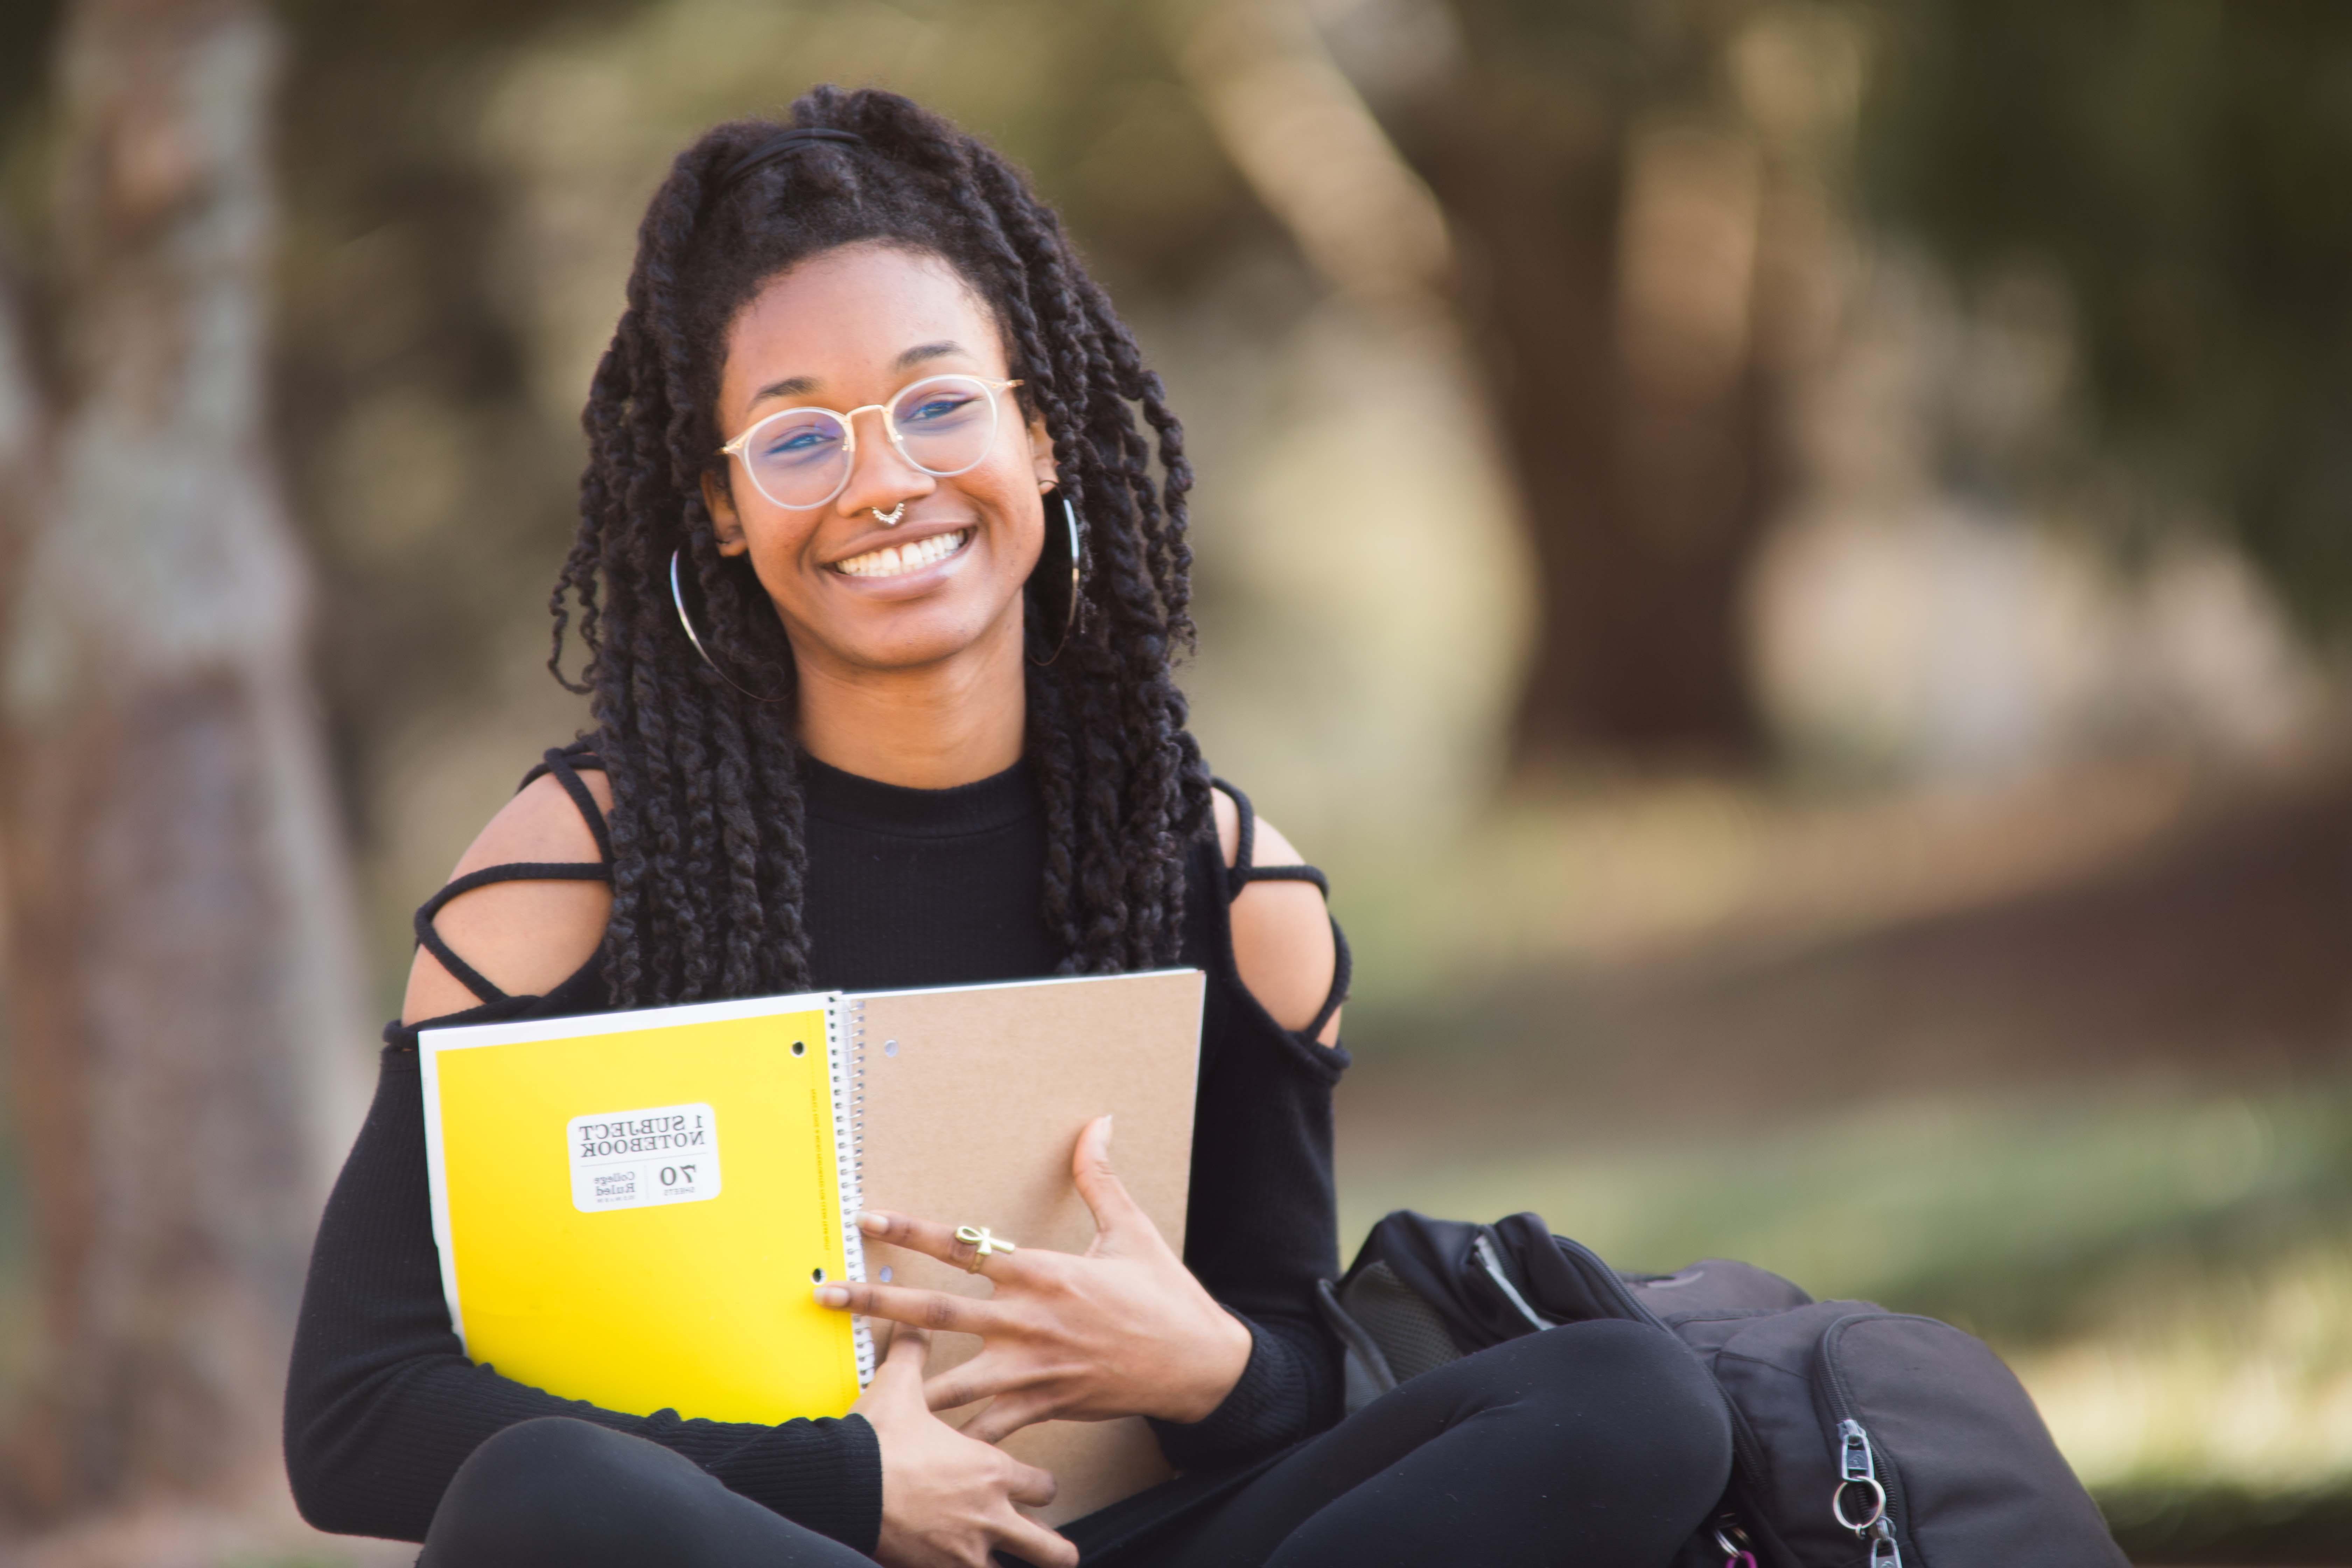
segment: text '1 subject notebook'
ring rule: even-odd
[[[824,994],[420,1032],[433,1217],[450,1313],[469,1358],[520,1382],[622,1412],[768,1423],[846,1412],[875,1366],[866,1322],[815,1307],[811,1291],[822,1279],[866,1279],[984,1296],[986,1280],[886,1245],[862,1246],[853,1215],[869,1206],[987,1227],[1024,1246],[1084,1252],[1094,1227],[1068,1177],[1076,1134],[1098,1114],[1116,1116],[1115,1163],[1125,1184],[1174,1247],[1181,1248],[1203,982],[1197,970],[862,994]],[[1056,1473],[1061,1493],[1040,1518],[1063,1521],[1136,1491],[1170,1473],[1142,1421],[1041,1424],[1005,1440],[1007,1450]],[[977,1352],[971,1336],[935,1336],[931,1372]]]

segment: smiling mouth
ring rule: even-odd
[[[833,563],[832,570],[860,578],[886,578],[908,574],[945,560],[961,551],[971,540],[973,531],[966,528],[899,545],[888,545]]]

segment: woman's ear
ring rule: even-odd
[[[722,557],[742,555],[748,548],[741,521],[733,503],[729,480],[719,471],[706,470],[701,479],[702,494],[714,525],[714,531]]]
[[[1032,452],[1033,467],[1041,492],[1051,490],[1058,481],[1058,470],[1055,457],[1053,442],[1040,417],[1031,421],[1027,428]]]

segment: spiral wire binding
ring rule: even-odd
[[[851,1280],[865,1281],[866,1275],[862,1237],[854,1217],[863,1208],[862,1180],[865,1088],[864,1005],[862,1000],[837,996],[826,1009],[828,1056],[835,1122],[835,1146],[846,1270]],[[861,1388],[870,1384],[877,1365],[872,1334],[865,1318],[855,1319],[855,1350]]]

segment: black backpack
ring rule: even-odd
[[[1951,1325],[1858,1301],[1817,1302],[1790,1281],[1748,1264],[1708,1258],[1669,1276],[1622,1275],[1529,1213],[1483,1226],[1396,1211],[1376,1226],[1343,1279],[1320,1287],[1323,1312],[1343,1345],[1349,1412],[1403,1381],[1482,1348],[1544,1329],[1594,1319],[1633,1319],[1673,1334],[1706,1365],[1727,1399],[1734,1438],[1734,1474],[1721,1509],[1675,1560],[1684,1568],[2128,1568],[2095,1507],[2056,1448],[2023,1387],[1987,1345]]]

